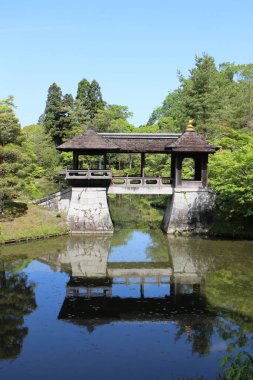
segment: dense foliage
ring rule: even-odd
[[[160,107],[154,110],[144,130],[165,131],[172,131],[176,132],[183,131],[188,118],[194,118],[197,132],[219,147],[219,151],[210,159],[209,170],[210,186],[218,192],[217,203],[228,218],[238,214],[246,218],[253,217],[253,172],[252,168],[253,156],[252,150],[253,144],[253,64],[243,65],[236,65],[232,63],[222,63],[217,67],[212,57],[205,54],[195,59],[195,67],[189,71],[188,78],[179,73],[179,88],[168,94]]]
[[[15,116],[13,98],[10,97],[0,102],[0,177],[0,213],[2,209],[4,200],[10,198],[14,198],[17,194],[20,187],[19,179],[22,180],[22,173],[23,165],[19,165],[24,159],[18,145],[21,132],[19,121]]]
[[[219,138],[225,131],[227,127],[238,129],[244,128],[248,131],[252,131],[253,127],[252,101],[253,97],[253,64],[245,65],[237,65],[229,63],[221,63],[217,69],[213,58],[205,54],[201,57],[196,57],[195,62],[195,67],[189,71],[189,76],[185,77],[179,72],[179,88],[169,94],[163,102],[162,106],[154,110],[148,122],[148,125],[157,124],[161,129],[168,130],[173,126],[174,130],[182,131],[189,118],[194,118],[197,131],[208,138]]]

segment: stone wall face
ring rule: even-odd
[[[113,232],[113,226],[110,215],[107,200],[107,193],[105,188],[72,188],[72,195],[70,204],[68,212],[68,223],[72,232],[80,233],[91,232]]]
[[[207,233],[212,223],[212,217],[215,198],[215,194],[207,189],[200,190],[182,189],[175,189],[174,194],[166,209],[163,221],[163,230],[168,234],[200,234]]]
[[[54,194],[54,197],[49,198],[44,202],[39,203],[42,206],[47,207],[59,212],[63,212],[67,214],[67,220],[71,233],[90,233],[109,232],[113,232],[113,226],[107,202],[107,193],[106,188],[85,188],[79,187],[77,188],[73,187],[58,193]]]

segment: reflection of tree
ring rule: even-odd
[[[252,338],[253,328],[253,308],[252,289],[251,285],[253,279],[251,265],[245,265],[245,262],[237,263],[233,266],[234,260],[224,269],[219,269],[207,275],[206,280],[206,292],[211,308],[219,314],[216,323],[217,332],[222,339],[227,343],[227,350],[230,351],[237,347],[241,348],[247,346]]]
[[[134,231],[135,230],[125,229],[121,229],[117,231],[112,235],[112,247],[123,246],[127,245],[128,242],[131,238]]]
[[[152,239],[152,245],[151,245],[146,248],[147,257],[148,257],[154,261],[164,262],[169,260],[169,253],[168,240],[166,235],[162,234],[160,230],[150,230],[149,232],[150,236]]]
[[[192,345],[192,353],[198,353],[202,356],[210,353],[210,350],[212,346],[212,338],[216,333],[226,345],[226,350],[229,351],[239,348],[247,347],[252,341],[252,334],[245,330],[244,318],[236,313],[222,310],[213,310],[209,312],[207,310],[200,315],[192,314],[181,316],[175,318],[177,325],[176,341],[184,336],[187,342]]]
[[[212,336],[214,332],[215,316],[209,315],[190,315],[190,314],[184,317],[186,318],[181,318],[177,321],[178,329],[176,336],[176,341],[185,334],[187,342],[191,344],[193,353],[198,353],[202,356],[210,352]]]
[[[223,341],[227,343],[227,352],[238,347],[240,348],[244,347],[248,345],[250,341],[250,336],[248,332],[244,328],[245,326],[243,321],[243,317],[235,313],[228,313],[221,310],[221,315],[218,319],[217,317],[216,326],[218,334],[222,339]],[[252,320],[251,323],[252,325]],[[236,324],[236,329],[235,327]]]
[[[226,269],[222,268],[216,270],[206,276],[206,291],[209,302],[216,307],[221,307],[225,305],[226,310],[236,311],[237,313],[246,316],[245,321],[248,320],[252,322],[253,316],[253,303],[252,292],[253,274],[251,265],[245,265],[245,263],[237,263],[233,265],[234,261],[231,261],[230,265],[226,265]],[[249,322],[247,328],[251,328],[251,332],[253,329]]]
[[[4,267],[0,270],[0,344],[0,359],[15,358],[21,352],[24,337],[28,334],[28,328],[24,326],[24,317],[32,312],[36,307],[34,292],[34,286],[28,283],[26,274],[20,273],[9,273],[4,270]]]

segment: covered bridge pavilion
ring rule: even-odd
[[[60,151],[67,152],[73,152],[73,162],[72,169],[64,171],[65,178],[70,182],[73,187],[94,187],[98,186],[113,187],[119,186],[132,187],[162,187],[167,186],[176,188],[181,187],[188,187],[207,188],[208,173],[207,169],[208,155],[216,152],[217,148],[208,142],[196,133],[190,121],[184,133],[180,134],[174,133],[146,134],[148,133],[97,133],[89,126],[84,134],[76,136],[56,148]],[[117,177],[112,175],[112,170],[108,168],[107,159],[108,153],[139,153],[141,157],[140,177]],[[166,178],[145,176],[145,153],[161,153],[171,155],[171,171]],[[103,169],[97,170],[90,169],[86,170],[81,169],[79,165],[79,155],[103,155]],[[194,161],[194,176],[192,180],[184,180],[182,177],[182,163],[185,158],[192,158]]]
[[[207,188],[208,173],[207,168],[209,154],[214,154],[218,148],[209,143],[195,132],[190,121],[185,131],[181,134],[100,133],[96,133],[89,127],[84,134],[76,136],[58,147],[58,151],[73,152],[73,164],[72,169],[64,170],[64,174],[70,185],[68,189],[62,190],[39,203],[47,207],[53,207],[59,211],[66,211],[70,232],[75,233],[113,233],[113,225],[107,200],[107,194],[161,194],[170,195],[162,223],[162,228],[167,234],[182,233],[206,233],[211,224],[212,214],[215,198],[215,194]],[[107,164],[107,157],[109,153],[126,154],[138,153],[141,157],[141,170],[140,177],[115,177]],[[154,154],[162,153],[171,156],[171,171],[166,178],[145,176],[145,156],[148,152]],[[85,170],[79,166],[79,155],[104,155],[104,168],[99,170],[89,169]],[[194,176],[189,180],[185,180],[182,176],[182,163],[185,158],[191,158],[194,162]]]

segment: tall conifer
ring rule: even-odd
[[[45,131],[50,134],[52,138],[56,145],[60,145],[62,143],[64,134],[62,128],[62,124],[60,121],[62,109],[62,92],[60,87],[54,82],[48,89],[48,93],[45,110],[44,123]]]

